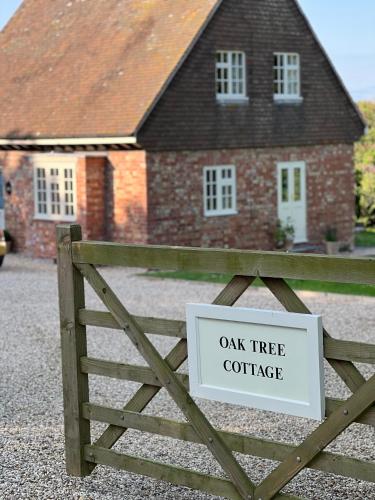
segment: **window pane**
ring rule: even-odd
[[[36,187],[36,191],[37,211],[37,215],[47,215],[46,192],[46,172],[44,168],[37,168],[36,173],[36,180],[37,178]]]
[[[245,87],[244,82],[245,84],[245,59],[243,54],[238,52],[229,52],[221,52],[220,57],[216,54],[216,91],[218,95],[236,96],[244,94]]]
[[[302,196],[301,195],[302,186],[301,183],[302,182],[301,169],[299,168],[295,168],[294,171],[294,201],[301,201]]]
[[[299,58],[298,54],[280,54],[275,56],[274,79],[274,93],[279,95],[290,96],[294,97],[299,95]],[[275,62],[278,61],[278,64]]]
[[[223,167],[216,167],[206,170],[206,174],[204,178],[205,183],[204,190],[206,202],[205,207],[206,212],[215,213],[217,211],[218,215],[234,208],[235,202],[234,192],[235,186],[235,177],[233,168]],[[209,175],[210,182],[207,181],[208,178],[207,173],[210,172],[210,177]]]
[[[289,177],[289,173],[287,169],[282,169],[282,201],[284,202],[288,202],[289,200],[288,184]]]

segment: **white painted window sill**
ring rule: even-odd
[[[292,104],[299,104],[303,103],[304,99],[303,97],[282,97],[274,96],[274,102],[277,104],[283,105],[284,103],[285,105]]]
[[[37,215],[32,218],[36,222],[43,222],[62,223],[73,223],[77,222],[77,218],[75,217],[68,218],[66,217],[53,217]]]
[[[233,97],[217,96],[216,98],[218,103],[222,105],[231,105],[236,104],[241,105],[249,103],[249,97],[243,96]]]
[[[235,210],[231,211],[213,212],[207,212],[203,215],[207,218],[218,217],[229,216],[238,215],[239,212]]]

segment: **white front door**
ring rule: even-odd
[[[295,243],[302,243],[307,241],[307,233],[306,194],[306,166],[305,162],[286,162],[284,163],[278,163],[278,217],[284,223],[291,223],[295,230]]]

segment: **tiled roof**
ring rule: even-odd
[[[222,0],[24,0],[23,5],[0,35],[0,137],[79,137],[124,136],[133,134],[147,115],[217,7]]]

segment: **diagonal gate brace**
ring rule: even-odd
[[[208,448],[230,478],[242,497],[249,500],[253,499],[254,486],[227,446],[188,393],[171,368],[165,361],[111,289],[93,265],[86,264],[75,264],[78,268],[130,339],[134,345],[142,355],[187,419],[188,419],[202,441]]]
[[[304,468],[317,456],[339,435],[375,402],[375,374],[370,379],[355,392],[346,402],[343,406],[339,408],[333,413],[314,431],[304,440],[302,444],[293,451],[259,486],[255,492],[255,499],[270,500]]]
[[[215,299],[213,304],[218,305],[233,306],[236,302],[254,281],[255,277],[239,276],[235,276]],[[142,412],[144,409],[158,393],[161,389],[160,387],[144,384],[134,395],[128,403],[122,409],[126,411]],[[187,340],[182,338],[164,359],[174,372],[181,366],[188,357],[187,344]],[[110,425],[96,442],[97,446],[105,448],[112,448],[126,431],[127,429],[113,425]]]
[[[275,297],[285,308],[289,312],[305,314],[311,314],[311,312],[294,291],[289,286],[284,279],[276,278],[269,278],[261,277],[262,280]],[[352,392],[353,392],[363,385],[366,381],[354,364],[348,361],[328,360],[329,363],[336,372]],[[325,328],[323,331],[325,338],[331,337]]]

